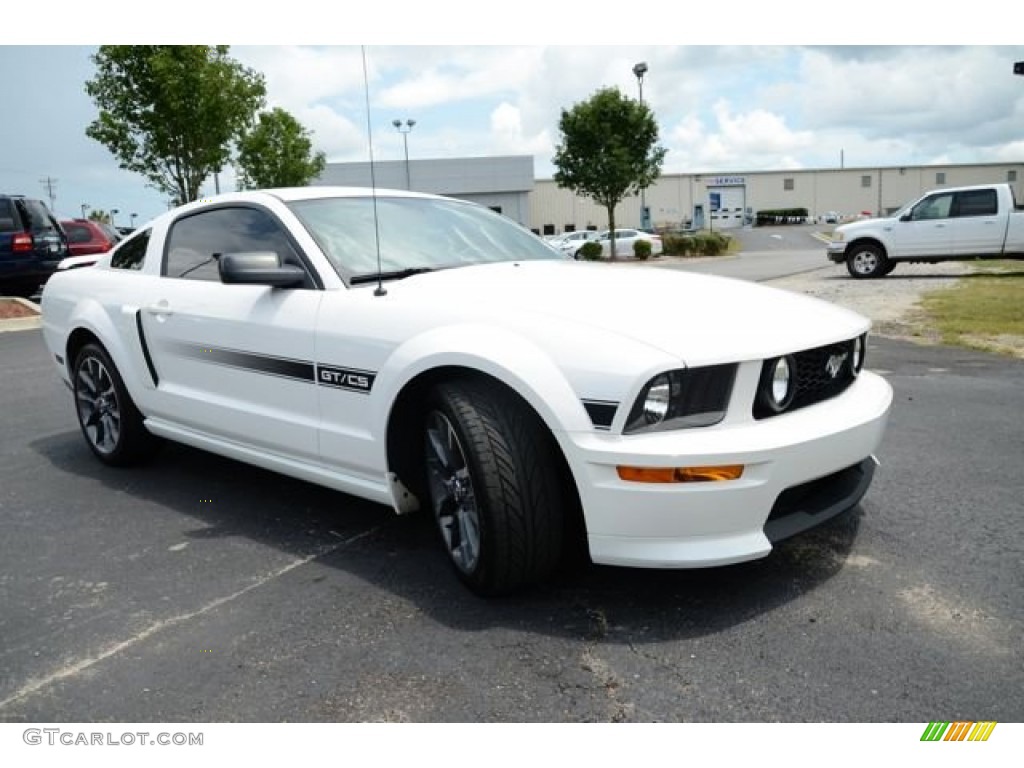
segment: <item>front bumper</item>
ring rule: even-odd
[[[658,568],[686,568],[722,565],[767,556],[773,542],[817,525],[857,504],[869,486],[874,467],[873,456],[881,441],[892,400],[892,389],[882,377],[865,371],[842,395],[785,415],[763,420],[728,420],[715,427],[630,436],[569,433],[566,454],[576,477],[586,521],[591,558],[597,563]],[[739,479],[715,482],[659,484],[623,481],[615,470],[619,466],[656,467],[718,466],[740,464],[745,468]]]
[[[828,244],[827,249],[827,256],[830,261],[839,264],[845,261],[846,242],[833,242]]]

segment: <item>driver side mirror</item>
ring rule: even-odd
[[[904,222],[908,222],[912,220],[912,214],[910,212],[903,214],[899,219],[899,221]]]
[[[281,263],[279,254],[272,251],[260,251],[257,252],[229,253],[221,255],[218,261],[218,269],[222,283],[228,284],[250,284],[267,285],[277,288],[300,287],[305,283],[306,272],[298,266]]]

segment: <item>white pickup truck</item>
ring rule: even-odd
[[[1024,259],[1024,206],[1017,206],[1012,188],[1008,183],[933,190],[897,211],[890,218],[872,219],[854,222],[837,227],[828,246],[828,258],[835,263],[846,263],[849,273],[855,278],[873,278],[887,276],[899,262],[920,262],[931,263],[952,260],[993,259]]]

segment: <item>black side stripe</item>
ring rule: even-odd
[[[619,403],[611,401],[587,400],[582,400],[584,406],[595,428],[605,430],[610,429],[612,423],[614,419]]]
[[[141,310],[137,310],[135,316],[136,324],[142,352],[154,386],[159,386],[159,378],[153,362],[143,328],[142,318],[142,314]]]
[[[367,394],[371,390],[377,372],[321,365],[309,361],[206,346],[201,346],[178,342],[173,344],[175,351],[185,357],[236,369],[285,378],[301,382]]]

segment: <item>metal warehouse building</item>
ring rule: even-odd
[[[530,226],[529,196],[534,187],[533,157],[528,155],[474,158],[426,159],[378,162],[374,163],[375,187],[383,189],[410,189],[414,191],[445,195],[478,203],[505,215],[525,226]],[[313,185],[371,186],[370,164],[366,162],[354,163],[330,163]]]
[[[1007,163],[817,169],[700,174],[665,174],[646,191],[646,201],[654,227],[677,227],[687,224],[701,228],[727,229],[741,226],[761,209],[806,208],[812,218],[834,211],[850,217],[864,212],[874,215],[890,213],[927,191],[940,187],[1009,182],[1013,187],[1018,203],[1024,203],[1024,162]],[[502,213],[541,234],[555,234],[567,231],[608,228],[606,209],[559,186],[551,179],[533,180],[533,156],[513,156],[424,160],[376,162],[376,186],[442,194],[478,202]],[[329,164],[316,184],[370,186],[369,163]],[[617,227],[638,227],[641,218],[640,198],[633,196],[620,203],[615,212]]]

